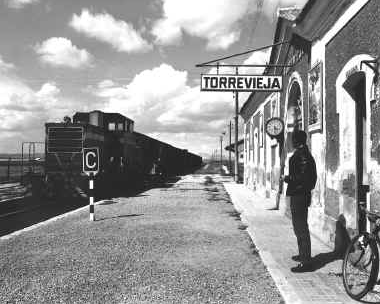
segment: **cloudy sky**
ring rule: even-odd
[[[196,64],[272,43],[277,8],[296,5],[302,7],[306,0],[63,0],[0,0],[0,153],[20,152],[22,141],[40,141],[44,139],[44,123],[59,121],[66,115],[72,116],[76,111],[100,110],[118,112],[134,120],[136,130],[161,140],[196,153],[210,153],[218,147],[218,136],[227,129],[227,124],[233,116],[233,93],[200,92],[199,85],[200,73],[210,71],[194,68]],[[264,63],[268,58],[269,52],[259,52],[229,61],[229,63]],[[241,95],[240,105],[244,103],[246,96]]]

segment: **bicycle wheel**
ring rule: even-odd
[[[355,237],[351,242],[346,251],[342,265],[343,279],[343,283],[346,291],[350,297],[356,300],[359,300],[367,294],[374,286],[376,282],[378,274],[379,256],[377,245],[375,240],[370,238],[368,233],[364,233]]]

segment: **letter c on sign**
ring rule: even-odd
[[[90,169],[91,169],[95,168],[97,164],[96,161],[96,154],[93,152],[90,152],[86,153],[86,166]],[[91,155],[93,159],[92,164],[90,164],[90,160],[89,158]]]

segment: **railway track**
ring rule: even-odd
[[[10,200],[6,202],[2,202],[0,205],[0,236],[1,236],[23,229],[51,218],[82,207],[88,203],[84,200],[78,200],[69,199],[65,201],[51,200],[34,201],[32,197],[28,198],[23,198],[15,200]]]
[[[7,183],[3,184],[0,184],[0,204],[7,201],[12,200],[19,199],[28,196],[30,191],[30,188],[20,183]]]
[[[88,200],[82,197],[75,198],[47,199],[36,198],[30,195],[22,197],[14,197],[7,200],[0,201],[0,236],[1,236],[20,230],[62,214],[82,207],[88,205]],[[138,195],[143,192],[153,188],[170,186],[181,178],[177,177],[172,177],[164,180],[160,179],[146,180],[141,188],[128,190],[112,191],[112,197],[130,197]],[[0,193],[2,189],[12,190],[12,186],[6,187],[0,187]],[[98,200],[111,198],[108,196],[98,197]]]
[[[45,204],[34,205],[36,206],[25,207],[21,209],[19,209],[5,213],[0,213],[0,219],[24,213],[29,212],[40,209],[42,209],[45,207],[50,207],[53,205],[51,204],[43,203]]]

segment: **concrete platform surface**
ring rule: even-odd
[[[259,196],[242,184],[237,184],[233,182],[228,182],[224,185],[235,207],[241,214],[242,221],[248,226],[247,230],[256,246],[263,261],[272,276],[286,303],[292,304],[301,303],[317,303],[330,304],[359,303],[348,296],[345,291],[342,280],[342,259],[337,259],[334,255],[331,248],[321,242],[315,236],[311,235],[312,254],[315,266],[312,272],[300,273],[291,273],[290,268],[298,264],[291,260],[291,256],[298,254],[297,244],[290,219],[277,210],[269,210],[275,206],[274,199],[266,199]],[[380,298],[377,292],[372,292],[362,299],[367,303],[379,303]]]

